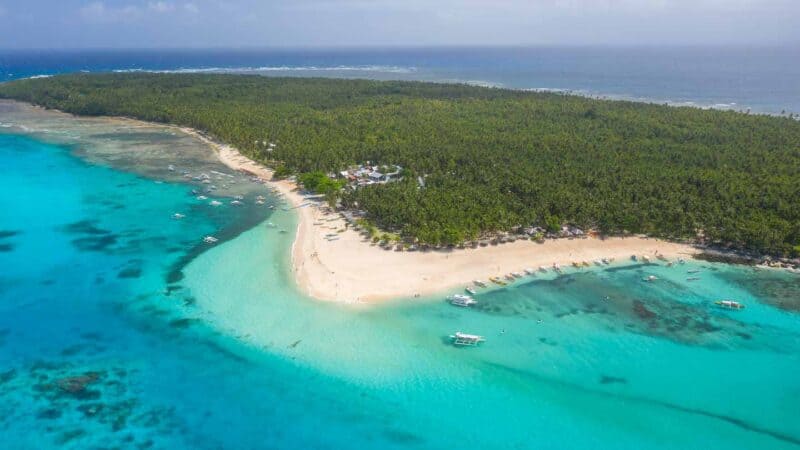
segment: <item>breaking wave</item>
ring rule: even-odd
[[[248,73],[271,72],[371,72],[404,74],[417,72],[416,67],[376,65],[352,66],[338,65],[340,66],[271,66],[249,67],[218,67],[196,68],[184,68],[164,70],[140,69],[122,69],[112,70],[116,73],[134,73],[138,72],[159,73]]]

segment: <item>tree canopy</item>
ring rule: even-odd
[[[367,211],[368,219],[385,229],[429,243],[449,244],[523,224],[553,228],[562,223],[596,228],[606,233],[632,232],[672,238],[696,236],[699,231],[709,240],[774,254],[792,254],[800,245],[800,123],[788,118],[620,101],[606,101],[574,96],[434,83],[199,74],[72,74],[43,79],[18,80],[0,85],[0,96],[84,115],[116,115],[197,128],[233,145],[247,155],[289,173],[327,173],[366,161],[382,165],[398,164],[404,168],[403,181],[345,192],[341,203]]]

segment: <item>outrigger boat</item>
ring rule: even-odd
[[[474,280],[473,283],[477,286],[481,287],[485,287],[487,286],[486,283],[480,280]]]
[[[212,236],[205,236],[203,240],[205,243],[212,244],[217,242],[218,240],[218,239]]]
[[[515,279],[513,275],[511,274],[507,274],[505,277],[506,279],[510,281],[514,281]]]
[[[525,273],[529,275],[535,275],[535,273],[534,269],[530,268],[526,268],[525,270],[524,268]]]
[[[462,307],[469,307],[478,303],[471,297],[466,295],[458,294],[454,295],[450,296],[447,299],[452,305]]]
[[[520,272],[513,272],[512,275],[515,278],[522,278],[523,276],[524,275]]]
[[[465,290],[467,292],[472,295],[474,295],[476,294],[476,290],[470,287],[466,287]]]
[[[490,277],[490,281],[496,284],[501,285],[505,285],[506,283],[502,281],[499,277]]]
[[[172,218],[177,220],[181,219],[185,217],[185,215],[180,213],[176,213],[172,215]]]
[[[643,281],[652,282],[658,279],[657,277],[653,275],[650,275],[644,278],[643,277]]]
[[[730,300],[722,300],[714,302],[716,305],[721,308],[727,309],[740,310],[745,308],[745,305],[742,304],[736,301]]]
[[[545,273],[547,272],[547,268],[544,266],[539,266],[539,271],[541,271],[541,272]]]
[[[483,336],[468,334],[457,331],[454,335],[450,335],[450,340],[451,338],[453,344],[457,346],[477,346],[481,343],[485,342],[485,338]]]

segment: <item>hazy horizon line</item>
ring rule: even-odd
[[[98,46],[76,47],[0,47],[1,52],[45,51],[59,52],[90,51],[150,51],[154,50],[169,51],[258,51],[335,50],[399,50],[452,49],[555,49],[560,48],[583,49],[716,49],[735,48],[739,49],[748,48],[755,49],[796,48],[800,49],[800,41],[780,43],[738,43],[680,44],[548,44],[439,44],[431,45],[399,44],[365,45],[316,45],[266,46],[262,45],[222,46],[178,46],[106,47]]]

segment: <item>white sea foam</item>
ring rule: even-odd
[[[402,74],[407,73],[413,73],[417,71],[416,67],[391,66],[381,65],[348,66],[341,65],[337,66],[271,66],[249,67],[217,67],[195,68],[184,68],[164,70],[157,70],[137,68],[131,69],[122,69],[112,70],[116,73],[137,73],[141,72],[156,73],[248,73],[271,72],[367,72],[390,73]]]
[[[534,88],[524,88],[519,89],[528,92],[554,93],[568,95],[573,95],[601,100],[626,101],[652,104],[665,105],[675,107],[687,107],[703,109],[728,110],[740,110],[745,111],[751,108],[741,106],[734,102],[726,103],[705,103],[688,100],[679,101],[668,99],[656,99],[644,97],[615,94],[603,94],[586,90],[559,88],[536,87]]]
[[[34,75],[26,78],[29,79],[35,79],[48,78],[52,77],[52,75],[46,74],[42,74],[38,75]]]

